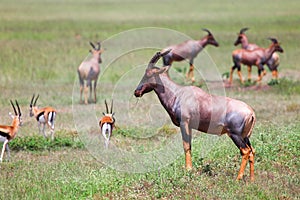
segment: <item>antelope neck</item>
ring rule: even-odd
[[[244,37],[241,41],[242,47],[242,48],[247,49],[249,44],[247,38]]]
[[[167,111],[169,111],[173,110],[173,107],[175,103],[176,98],[177,98],[176,94],[181,87],[172,81],[170,79],[167,73],[162,73],[164,74],[160,74],[159,77],[160,83],[157,83],[156,88],[155,86],[154,90],[158,97],[161,103]]]
[[[206,37],[202,38],[199,42],[199,44],[203,49],[207,44],[207,38]]]
[[[265,49],[266,54],[266,58],[269,59],[275,51],[275,48],[272,44],[269,48]]]

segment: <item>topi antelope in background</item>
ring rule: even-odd
[[[239,44],[241,44],[242,49],[250,50],[254,50],[255,49],[260,48],[258,45],[251,43],[248,42],[248,39],[245,33],[250,28],[243,28],[240,30],[240,34],[239,32],[238,37],[234,44],[236,46]],[[280,63],[280,59],[278,54],[275,52],[274,52],[271,57],[266,63],[266,64],[271,72],[272,72],[272,76],[274,80],[277,80],[278,78],[278,67]],[[251,66],[248,66],[248,81],[251,81]]]
[[[231,69],[229,83],[232,84],[233,71],[237,68],[238,75],[242,84],[244,81],[241,72],[241,64],[244,64],[251,67],[252,65],[256,65],[258,68],[258,77],[257,82],[260,82],[265,74],[265,71],[263,66],[272,56],[274,52],[279,52],[283,53],[283,49],[275,38],[267,38],[272,41],[272,44],[267,48],[258,48],[253,50],[239,49],[233,51],[232,53],[232,57],[234,64]]]
[[[39,95],[35,98],[35,95],[33,95],[30,105],[30,117],[35,117],[38,123],[39,134],[41,131],[41,124],[42,126],[42,132],[45,138],[47,138],[47,136],[45,132],[45,125],[47,124],[50,129],[50,132],[51,140],[54,140],[54,123],[56,115],[56,111],[54,108],[50,107],[38,108],[36,105]]]
[[[112,134],[113,128],[115,127],[114,122],[115,124],[115,120],[113,110],[113,99],[111,103],[111,108],[109,113],[108,106],[106,101],[105,99],[106,113],[103,112],[103,117],[100,119],[99,124],[102,134],[105,140],[105,144],[106,148],[108,147],[110,138]]]
[[[102,62],[101,58],[101,54],[104,50],[101,50],[101,45],[99,41],[97,44],[97,49],[95,46],[91,41],[90,44],[93,47],[90,51],[91,55],[92,53],[92,58],[86,61],[83,61],[78,68],[77,72],[78,72],[79,79],[80,85],[80,101],[82,104],[82,94],[84,89],[84,103],[88,105],[88,88],[90,88],[90,100],[92,97],[92,81],[94,81],[94,88],[93,86],[94,94],[94,102],[95,104],[97,99],[96,94],[96,90],[98,77],[100,72],[100,68],[99,64]],[[84,81],[86,81],[86,83],[84,86]]]
[[[135,97],[141,97],[145,94],[154,90],[162,105],[169,115],[174,125],[180,127],[183,141],[183,145],[185,156],[186,169],[192,169],[191,144],[192,138],[192,129],[211,134],[218,135],[227,134],[239,149],[242,156],[242,160],[237,178],[237,180],[242,179],[248,160],[250,164],[250,176],[251,180],[254,180],[254,159],[255,151],[253,147],[251,146],[249,138],[251,135],[256,119],[253,109],[244,102],[226,97],[212,95],[205,92],[200,88],[193,86],[181,86],[172,81],[167,73],[170,66],[166,66],[159,68],[154,66],[157,61],[164,55],[169,53],[169,50],[163,53],[157,52],[156,54],[149,63],[145,73],[134,93]]]
[[[188,40],[182,43],[175,45],[170,46],[166,48],[161,51],[163,53],[170,49],[172,49],[169,53],[164,55],[163,58],[163,62],[164,66],[171,66],[173,61],[182,61],[186,59],[190,60],[189,61],[190,66],[189,70],[186,75],[187,79],[191,79],[192,83],[196,82],[195,81],[194,74],[194,67],[193,65],[194,59],[199,53],[201,51],[208,45],[212,45],[218,47],[219,45],[212,34],[208,29],[201,29],[209,34],[206,35],[206,36],[199,40]]]
[[[0,125],[0,141],[4,143],[3,144],[1,155],[0,162],[2,162],[4,154],[5,149],[6,150],[8,155],[8,161],[10,158],[10,150],[8,144],[8,142],[15,138],[17,132],[19,128],[22,124],[21,111],[18,103],[16,99],[15,102],[18,110],[18,113],[12,101],[10,99],[10,102],[14,110],[15,115],[14,115],[11,113],[9,113],[9,114],[13,120],[11,126],[5,125]]]

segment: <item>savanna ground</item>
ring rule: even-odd
[[[296,0],[281,1],[275,0],[242,2],[232,1],[133,1],[129,0],[97,1],[74,1],[2,0],[0,8],[0,80],[1,96],[0,123],[5,124],[11,123],[7,112],[12,112],[8,99],[18,99],[22,110],[24,124],[20,129],[17,137],[9,144],[12,150],[10,162],[4,161],[0,167],[0,199],[203,199],[299,199],[300,180],[299,176],[300,136],[300,79],[299,65],[300,3]],[[175,30],[196,39],[206,35],[200,28],[207,28],[211,30],[220,44],[219,48],[208,46],[206,50],[221,73],[228,72],[232,65],[231,54],[238,31],[243,27],[251,27],[247,34],[250,41],[265,47],[271,43],[265,39],[270,36],[275,37],[280,41],[285,52],[280,54],[281,62],[279,69],[280,84],[273,86],[266,85],[271,79],[270,71],[264,79],[261,87],[255,86],[247,87],[240,85],[236,75],[233,88],[226,88],[226,96],[243,100],[254,108],[257,116],[257,122],[251,138],[252,144],[256,148],[255,182],[249,182],[248,167],[243,181],[235,181],[241,158],[238,150],[227,136],[218,137],[194,132],[196,137],[193,141],[193,171],[185,172],[183,151],[180,146],[180,154],[174,162],[162,168],[144,173],[121,172],[103,164],[93,157],[78,135],[73,118],[74,106],[78,111],[86,105],[79,105],[76,68],[88,54],[89,41],[102,41],[131,28],[158,27]],[[122,101],[136,102],[132,94],[143,74],[143,70],[139,71],[131,82],[126,82],[126,76],[122,76],[134,66],[145,64],[156,50],[150,49],[130,54],[120,62],[115,62],[110,65],[123,72],[111,70],[99,79],[98,102],[94,107],[99,119],[104,108],[103,99],[111,97],[110,89],[118,82],[117,98],[115,108],[117,121],[120,125],[119,129],[114,133],[113,140],[118,146],[127,150],[142,153],[159,149],[162,141],[166,142],[177,132],[171,124],[165,126],[152,136],[144,139],[137,139],[142,131],[137,127],[125,126],[120,117],[127,110],[122,107]],[[39,135],[35,119],[29,117],[28,110],[32,93],[40,93],[39,106],[51,105],[58,109],[56,125],[57,138],[53,142],[45,140]],[[147,94],[135,104],[143,109],[148,99],[158,102],[154,94]],[[109,66],[105,61],[109,55],[117,49],[107,48],[103,54],[103,68]],[[174,69],[182,69],[187,63],[175,64]],[[208,145],[201,141],[215,141],[207,152]],[[154,108],[163,112],[161,105]],[[94,129],[92,134],[97,134],[100,130]],[[252,77],[256,78],[255,66]],[[246,77],[245,66],[243,72]]]

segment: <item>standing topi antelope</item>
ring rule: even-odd
[[[231,68],[229,84],[230,83],[231,85],[232,81],[233,71],[237,68],[238,75],[242,84],[244,81],[241,72],[241,64],[244,64],[251,68],[252,65],[256,65],[258,68],[258,77],[257,82],[260,82],[262,78],[265,74],[263,65],[271,58],[274,52],[279,52],[283,53],[283,49],[275,38],[267,38],[272,41],[272,44],[267,48],[258,48],[253,50],[239,49],[233,51],[232,53],[232,57],[234,64],[235,65]]]
[[[14,115],[11,113],[8,114],[13,118],[12,125],[10,126],[4,125],[0,125],[0,141],[4,143],[3,144],[1,155],[0,162],[2,162],[5,149],[7,150],[8,158],[9,161],[10,157],[10,150],[8,146],[8,142],[15,138],[17,132],[19,128],[22,124],[21,111],[19,106],[17,100],[16,101],[15,100],[18,111],[18,113],[12,101],[10,99],[10,102],[14,110],[15,115]]]
[[[154,90],[164,108],[168,113],[173,123],[180,128],[182,136],[185,155],[186,170],[192,169],[191,149],[192,129],[198,130],[206,133],[218,135],[227,134],[239,149],[242,156],[242,160],[237,178],[237,180],[242,178],[248,160],[250,164],[250,176],[251,180],[254,180],[254,159],[255,151],[253,147],[251,146],[249,138],[251,135],[256,119],[255,114],[252,108],[243,102],[226,97],[212,95],[208,94],[198,87],[192,86],[181,86],[173,82],[170,78],[167,71],[170,66],[166,66],[159,68],[154,66],[157,61],[169,51],[162,53],[159,52],[153,57],[149,63],[145,73],[134,93],[135,97],[141,97],[145,94]]]
[[[77,72],[78,72],[79,79],[80,85],[80,101],[82,104],[82,94],[84,89],[84,103],[88,105],[88,88],[90,88],[90,100],[92,97],[92,81],[94,81],[94,88],[93,86],[94,92],[94,102],[96,103],[97,98],[96,95],[96,91],[98,76],[100,72],[100,68],[99,64],[102,62],[101,58],[101,54],[104,50],[101,50],[101,45],[99,41],[97,44],[97,49],[95,46],[91,41],[90,44],[93,47],[90,51],[91,55],[92,53],[92,58],[87,61],[83,61],[78,68]],[[84,81],[86,81],[86,83],[84,86]]]
[[[240,34],[239,32],[238,37],[234,44],[236,46],[239,44],[241,44],[242,49],[251,50],[253,50],[259,48],[259,46],[255,44],[251,43],[248,43],[248,39],[245,33],[249,28],[243,28],[240,30]],[[266,63],[266,64],[271,72],[272,72],[272,76],[274,80],[277,80],[278,78],[278,67],[280,63],[280,59],[278,54],[276,52],[274,53],[273,53],[271,57]],[[248,66],[248,81],[251,81],[251,66]]]
[[[102,134],[105,140],[105,144],[106,148],[108,147],[110,138],[112,134],[113,128],[115,127],[114,122],[115,124],[115,120],[113,110],[113,101],[112,99],[110,113],[108,110],[108,106],[106,101],[105,99],[106,113],[103,112],[103,117],[100,119],[99,124]]]
[[[35,98],[35,95],[33,95],[30,105],[30,117],[35,117],[38,123],[39,133],[41,132],[41,125],[43,126],[42,128],[42,132],[45,138],[47,138],[47,136],[45,132],[45,125],[47,124],[50,129],[51,140],[54,140],[54,123],[56,115],[56,111],[54,108],[50,107],[38,108],[36,105],[39,95]]]
[[[201,51],[208,45],[212,45],[218,47],[219,45],[212,34],[208,29],[201,29],[209,34],[207,34],[207,35],[200,40],[188,40],[182,43],[175,45],[170,46],[166,48],[161,51],[163,54],[166,50],[173,49],[169,53],[164,55],[163,58],[163,62],[164,66],[171,66],[173,61],[181,61],[187,59],[189,60],[190,67],[189,70],[186,75],[187,78],[192,80],[192,84],[195,80],[194,75],[194,68],[193,63],[194,59],[199,53]]]

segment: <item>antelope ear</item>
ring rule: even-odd
[[[106,113],[102,112],[103,116],[105,116],[105,114]]]
[[[13,120],[14,116],[11,112],[10,113],[9,111],[9,115]]]
[[[160,74],[165,72],[169,70],[170,66],[169,64],[169,66],[165,66],[156,71],[157,74]]]

